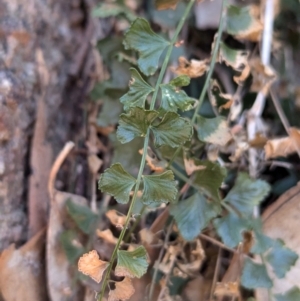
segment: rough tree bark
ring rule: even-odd
[[[0,251],[7,247],[12,242],[20,244],[47,224],[49,200],[47,189],[48,174],[52,161],[65,142],[69,140],[75,140],[80,141],[80,130],[83,125],[83,104],[89,81],[88,75],[91,65],[88,58],[91,29],[86,13],[88,7],[86,3],[80,0],[63,1],[59,0],[0,0]]]

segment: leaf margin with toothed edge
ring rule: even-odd
[[[172,171],[168,170],[160,174],[146,175],[143,176],[144,192],[143,190],[142,200],[144,204],[148,205],[153,204],[171,203],[175,201],[176,197],[178,191],[176,187],[176,183],[174,180],[174,175]]]
[[[139,246],[139,247],[132,251],[118,250],[117,253],[117,264],[115,270],[115,274],[118,276],[123,276],[133,278],[135,277],[138,278],[142,277],[147,271],[148,265],[149,265],[147,259],[147,252],[144,246]]]
[[[147,76],[153,75],[158,68],[159,60],[164,50],[170,43],[162,37],[153,32],[147,20],[143,18],[137,18],[131,25],[125,34],[124,40],[123,42],[125,49],[133,49],[139,52],[139,56],[138,63],[139,69]]]
[[[178,147],[183,144],[187,141],[191,139],[193,132],[193,128],[188,120],[179,116],[177,113],[171,112],[167,112],[163,117],[159,124],[151,126],[151,130],[154,135],[154,143],[157,148],[163,145],[167,145],[173,147]]]
[[[147,83],[140,74],[135,68],[130,68],[131,78],[129,89],[129,91],[120,98],[120,102],[123,104],[125,112],[126,111],[127,111],[131,108],[135,107],[139,107],[144,108],[145,106],[145,102],[149,94],[154,91],[154,88]]]
[[[208,224],[211,220],[219,214],[221,210],[220,204],[216,202],[208,201],[206,197],[197,191],[195,194],[173,206],[170,207],[170,213],[174,218],[176,222],[178,228],[181,234],[186,241],[191,241],[197,237],[201,232]]]
[[[124,204],[128,203],[130,197],[130,193],[136,183],[136,179],[129,174],[123,167],[120,163],[114,163],[110,168],[106,169],[99,179],[98,184],[98,188],[103,192],[107,193],[111,195],[115,198],[118,203]],[[120,181],[123,179],[123,182]]]
[[[265,288],[271,288],[273,284],[267,272],[266,266],[263,264],[255,263],[252,259],[248,258],[245,258],[245,262],[241,278],[241,282],[242,286],[248,289]]]
[[[184,91],[171,84],[161,84],[160,86],[162,98],[161,99],[160,109],[167,112],[175,112],[179,109],[182,111],[187,111],[192,109],[194,104],[195,100],[187,95]]]
[[[145,137],[148,129],[152,122],[157,117],[159,113],[155,111],[151,110],[146,110],[136,107],[131,109],[128,113],[124,113],[120,115],[119,124],[117,131],[117,137],[119,141],[123,144],[131,141],[137,137]]]
[[[80,204],[73,202],[71,197],[66,200],[66,205],[67,211],[68,213],[79,228],[81,230],[85,233],[88,234],[92,231],[96,221],[97,221],[98,217],[98,215],[93,212],[88,206],[81,204]]]

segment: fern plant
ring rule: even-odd
[[[137,138],[143,138],[143,148],[141,161],[137,177],[132,176],[120,163],[115,163],[102,174],[99,181],[99,189],[104,193],[112,195],[119,204],[130,204],[124,224],[109,262],[95,259],[102,276],[96,279],[99,283],[105,270],[106,270],[98,300],[102,301],[116,261],[114,272],[116,276],[124,276],[124,280],[116,284],[116,288],[131,287],[131,278],[139,278],[146,273],[148,266],[146,249],[141,245],[133,250],[120,250],[131,219],[136,202],[142,202],[144,206],[157,206],[166,203],[182,237],[187,241],[193,241],[210,223],[228,248],[234,249],[245,241],[244,233],[251,233],[251,245],[246,255],[240,284],[247,289],[265,288],[271,291],[272,281],[266,267],[266,262],[271,266],[275,275],[281,279],[297,260],[297,255],[286,247],[282,241],[272,239],[263,234],[261,219],[253,217],[253,208],[261,203],[271,190],[265,181],[252,179],[245,173],[238,173],[235,184],[224,198],[220,193],[220,188],[226,177],[226,169],[217,162],[198,159],[194,150],[199,144],[208,143],[224,145],[228,131],[225,118],[221,116],[209,119],[198,114],[209,89],[214,68],[216,62],[224,62],[234,70],[242,73],[236,78],[238,82],[244,75],[245,63],[242,68],[240,62],[247,60],[245,52],[228,47],[221,39],[224,28],[229,34],[240,36],[249,31],[254,21],[249,9],[229,6],[223,1],[220,23],[213,46],[209,65],[204,68],[207,72],[204,86],[198,101],[188,96],[180,87],[189,85],[190,79],[188,75],[181,75],[166,83],[162,83],[168,66],[171,54],[183,26],[196,0],[190,0],[184,11],[171,41],[167,40],[153,31],[146,19],[135,18],[124,37],[124,48],[138,52],[137,68],[130,68],[131,79],[129,89],[120,99],[125,112],[120,115],[117,136],[120,143],[125,144]],[[159,157],[167,162],[167,167],[162,171],[144,174],[149,145],[154,146]],[[284,295],[277,295],[275,300],[294,300],[293,295],[299,296],[300,292],[296,287]],[[80,259],[80,270],[84,272],[84,266],[97,256],[93,253]],[[191,175],[184,171],[182,155],[193,163]],[[189,194],[179,197],[178,179],[182,185],[189,184]],[[162,56],[163,60],[155,86],[149,83],[148,78],[157,72]],[[110,290],[109,300],[117,300],[118,296]],[[163,147],[171,149],[172,156],[166,156]],[[261,262],[255,261],[249,254],[260,256]],[[184,111],[191,111],[190,118],[182,117]]]

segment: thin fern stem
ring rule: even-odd
[[[191,122],[193,127],[195,124],[197,115],[203,103],[206,94],[209,87],[209,84],[213,73],[214,67],[216,62],[222,35],[224,28],[225,19],[226,15],[226,11],[225,9],[227,4],[227,0],[223,0],[222,2],[222,6],[220,20],[219,26],[217,34],[217,38],[215,43],[209,68],[209,71],[206,77],[204,85],[199,98],[199,101],[196,107]],[[175,152],[173,156],[169,162],[167,168],[169,168],[173,162],[180,150],[181,150],[182,146],[180,146]]]
[[[98,301],[102,301],[108,282],[116,256],[127,229],[135,203],[137,199],[138,192],[142,178],[143,173],[146,161],[147,149],[149,144],[150,132],[149,128],[145,137],[143,149],[143,153],[134,192],[131,203],[129,208],[124,226],[121,232],[114,250],[110,259],[109,266],[106,273],[104,278],[102,287],[99,296]],[[154,108],[157,97],[158,91],[170,59],[171,54],[173,47],[173,45],[176,41],[180,32],[189,13],[195,1],[196,0],[191,0],[187,6],[181,19],[177,27],[174,35],[172,39],[166,55],[158,78],[152,98],[150,106],[150,110]]]

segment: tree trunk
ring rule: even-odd
[[[59,0],[0,0],[0,138],[0,251],[12,243],[20,244],[36,233],[47,224],[49,201],[47,186],[48,176],[51,165],[57,153],[68,140],[72,140],[77,144],[85,140],[83,128],[84,104],[86,93],[89,87],[92,61],[90,42],[93,32],[93,27],[88,18],[89,3],[78,0],[63,1]],[[69,175],[69,168],[62,172],[64,178]],[[83,194],[85,189],[82,184],[77,193]],[[65,184],[61,189],[70,190]]]

